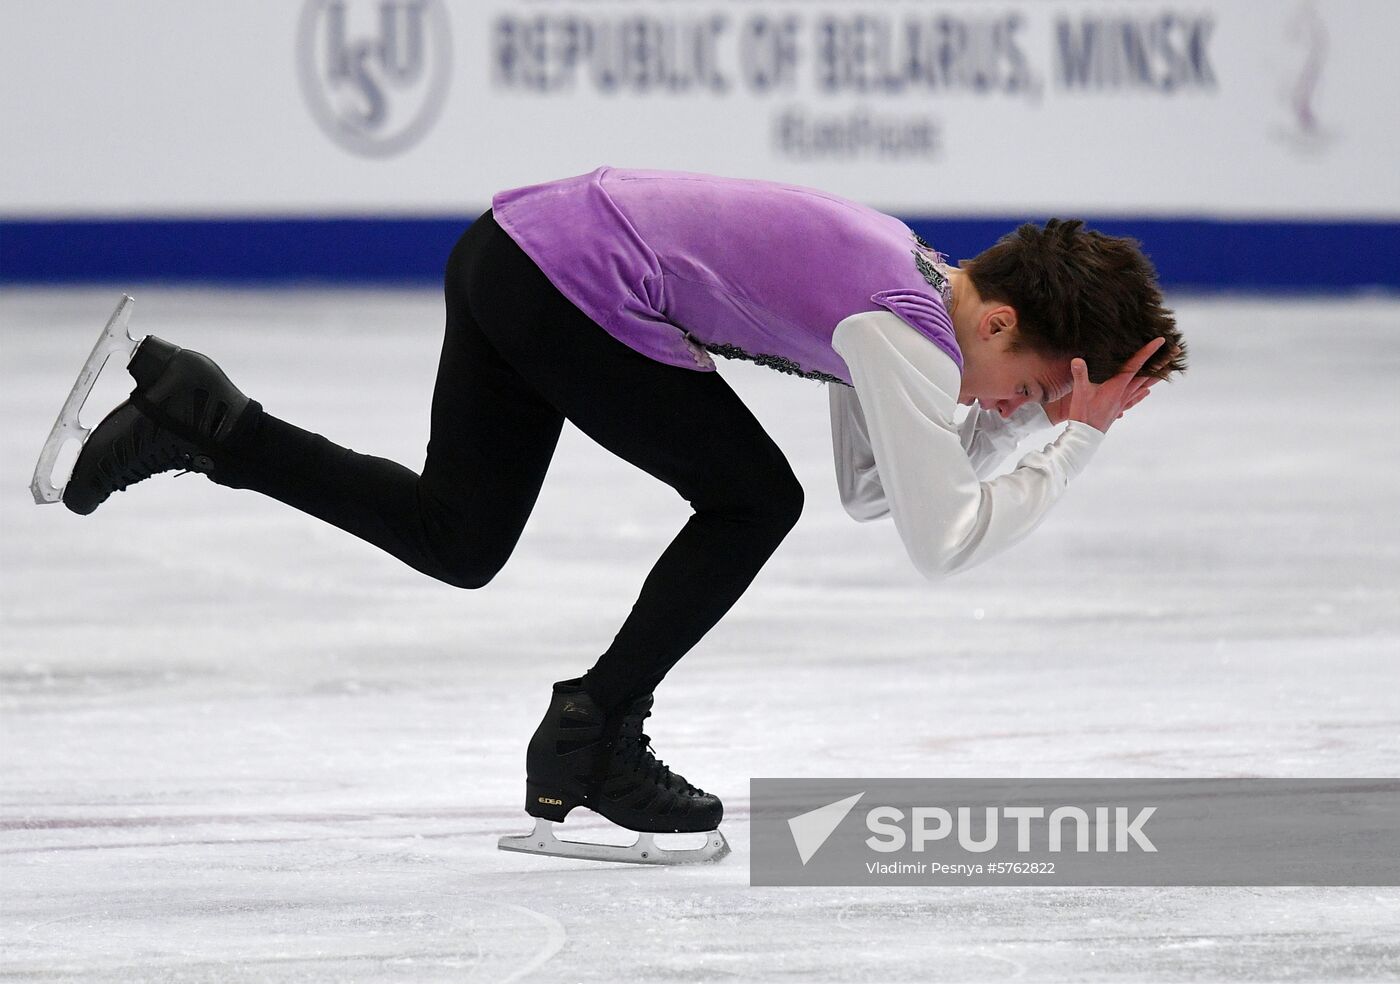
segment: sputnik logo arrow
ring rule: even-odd
[[[825,842],[864,794],[862,792],[792,818],[787,821],[801,861],[804,866]]]

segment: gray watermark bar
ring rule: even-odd
[[[1400,779],[763,779],[751,779],[751,885],[1319,886],[1400,886]]]

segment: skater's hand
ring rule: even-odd
[[[1055,400],[1043,404],[1042,408],[1051,425],[1057,425],[1069,419],[1070,407],[1073,394],[1072,390],[1063,396]],[[1153,385],[1161,380],[1150,378],[1140,387],[1135,395],[1131,396],[1117,416],[1121,418],[1125,412],[1147,397]]]
[[[1086,362],[1080,358],[1072,359],[1071,366],[1073,388],[1067,396],[1046,407],[1046,413],[1053,423],[1058,423],[1051,411],[1051,407],[1068,401],[1066,419],[1079,421],[1106,433],[1113,422],[1147,396],[1151,389],[1159,380],[1154,377],[1136,375],[1148,360],[1166,341],[1160,336],[1148,343],[1130,357],[1118,373],[1102,383],[1094,384],[1088,378]],[[1056,406],[1056,412],[1062,412],[1062,408]]]

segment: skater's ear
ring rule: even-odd
[[[989,304],[979,320],[978,329],[979,336],[984,340],[989,340],[996,336],[1008,333],[1010,338],[1016,339],[1019,322],[1016,310],[1009,304]]]

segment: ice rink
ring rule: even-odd
[[[1036,535],[992,564],[942,583],[920,581],[889,524],[856,525],[836,500],[823,386],[736,363],[721,366],[787,452],[808,491],[805,517],[739,605],[669,677],[648,730],[662,759],[724,798],[732,856],[717,866],[645,870],[498,853],[497,836],[522,831],[524,748],[555,680],[579,674],[612,638],[652,562],[688,515],[685,502],[567,428],[536,512],[511,563],[486,590],[462,592],[426,579],[359,541],[250,492],[229,492],[196,475],[158,478],[116,497],[89,519],[32,504],[27,487],[39,446],[118,292],[108,288],[0,293],[0,398],[3,402],[3,717],[3,954],[0,981],[171,981],[1368,981],[1400,979],[1400,889],[761,889],[748,886],[748,778],[769,776],[1012,777],[1397,776],[1400,754],[1400,300],[1175,299],[1193,368],[1126,416]],[[359,450],[421,466],[442,315],[435,291],[207,292],[150,286],[136,293],[134,328],[210,354],[269,411]],[[91,405],[104,412],[120,392],[105,382]]]

